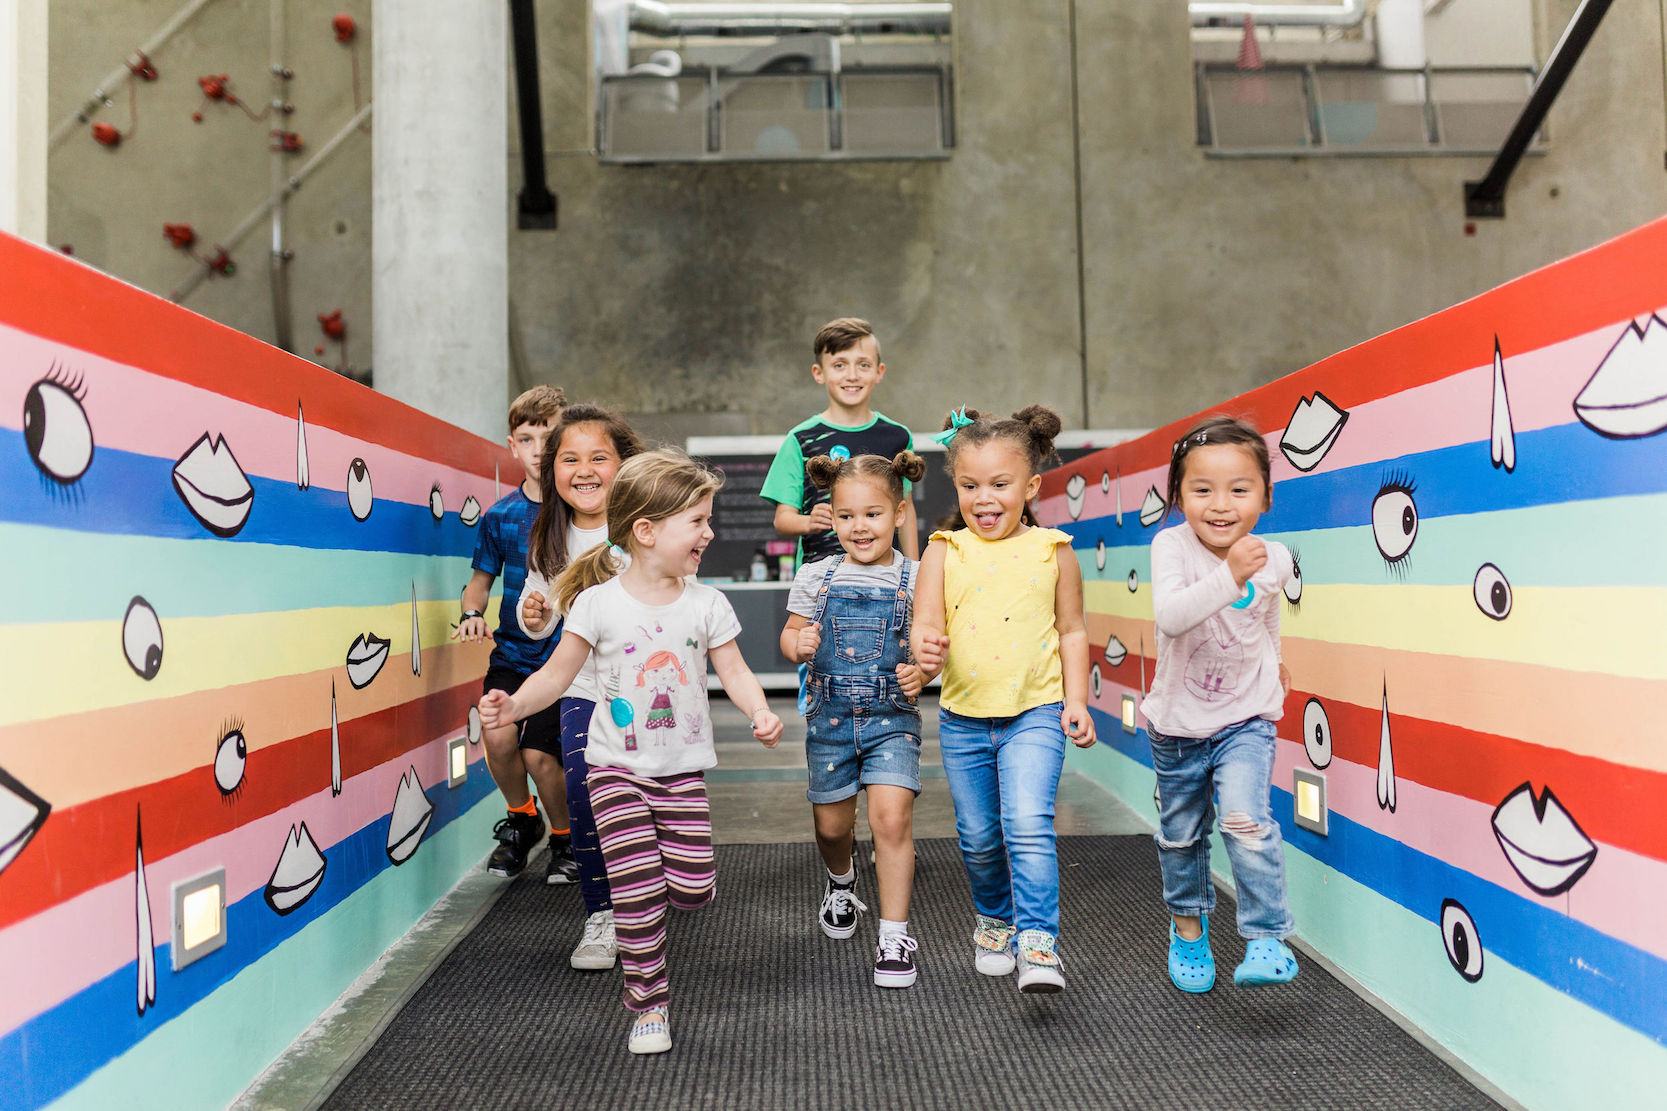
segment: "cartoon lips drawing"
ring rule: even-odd
[[[206,430],[184,455],[177,461],[172,473],[173,484],[183,502],[203,526],[220,537],[229,537],[238,533],[246,522],[252,508],[254,490],[223,437],[211,438]]]
[[[1114,667],[1119,666],[1123,663],[1127,655],[1127,649],[1117,636],[1113,635],[1109,637],[1105,650],[1104,657],[1108,664]]]
[[[363,521],[369,517],[374,505],[373,487],[368,466],[362,458],[354,458],[349,465],[345,490],[350,510],[356,520]]]
[[[1082,513],[1087,486],[1087,480],[1079,473],[1071,476],[1067,483],[1066,490],[1066,500],[1068,513],[1073,520],[1078,519]]]
[[[1292,466],[1302,472],[1311,471],[1322,461],[1347,421],[1349,414],[1336,406],[1317,390],[1311,399],[1306,397],[1300,399],[1280,440],[1280,449]]]
[[[1150,527],[1163,519],[1168,507],[1162,496],[1153,485],[1148,490],[1143,501],[1139,515],[1140,524],[1144,527]]]
[[[1638,438],[1657,434],[1667,428],[1667,323],[1653,313],[1642,330],[1631,322],[1572,403],[1576,417],[1595,431],[1609,438]]]
[[[424,833],[433,816],[434,808],[427,798],[414,766],[410,766],[401,779],[396,791],[387,839],[386,852],[390,861],[397,866],[409,859],[418,847]]]
[[[279,915],[286,915],[304,904],[314,893],[322,881],[327,864],[304,820],[299,826],[291,826],[282,851],[264,891],[265,902]]]
[[[350,647],[346,659],[346,668],[350,682],[355,689],[362,689],[374,679],[386,661],[390,646],[390,641],[368,632],[358,636]]]
[[[22,851],[45,822],[51,810],[50,804],[4,770],[0,768],[0,871],[4,870]]]
[[[1527,781],[1508,794],[1492,815],[1492,826],[1505,857],[1526,885],[1542,895],[1557,895],[1571,888],[1586,872],[1595,860],[1597,848],[1568,813],[1548,786],[1538,798]]]
[[[480,502],[472,495],[468,495],[459,511],[459,518],[466,527],[473,527],[477,524],[481,514]]]

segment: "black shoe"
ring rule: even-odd
[[[574,856],[570,837],[551,834],[550,853],[545,881],[547,885],[564,885],[579,882],[579,869]]]
[[[490,857],[488,868],[489,874],[509,878],[517,876],[524,870],[529,855],[542,839],[546,828],[541,816],[537,814],[510,813],[494,825],[493,835],[500,843]]]
[[[828,937],[841,940],[850,938],[856,930],[858,913],[868,909],[854,894],[854,881],[845,884],[837,883],[828,876],[818,914],[818,920],[822,930]]]
[[[916,940],[905,933],[882,934],[878,942],[874,970],[874,983],[881,987],[903,988],[911,986],[916,982],[917,972],[914,956],[917,946]]]

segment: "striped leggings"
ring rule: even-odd
[[[616,931],[624,980],[623,1004],[629,1011],[642,1012],[666,1006],[670,998],[667,959],[667,906],[688,911],[710,904],[716,887],[709,804],[702,775],[697,772],[659,778],[640,776],[616,767],[592,768],[587,783],[613,901]]]

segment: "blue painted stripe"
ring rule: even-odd
[[[1663,1045],[1667,1040],[1667,962],[1586,925],[1332,812],[1328,821],[1329,836],[1323,837],[1281,820],[1283,838],[1292,847],[1352,878],[1432,923],[1430,945],[1443,945],[1439,925],[1443,900],[1456,899],[1471,915],[1486,958],[1496,957]],[[1093,709],[1098,735],[1124,754],[1150,769],[1152,761],[1147,733],[1124,734],[1119,720]],[[1291,793],[1273,786],[1271,793],[1275,815],[1292,813]]]
[[[392,868],[384,850],[392,815],[384,815],[344,840],[323,850],[327,863],[323,881],[310,899],[286,917],[275,914],[265,903],[263,891],[255,891],[227,908],[227,945],[177,973],[170,972],[171,954],[165,933],[154,948],[158,982],[155,1003],[140,1017],[135,1004],[136,964],[131,962],[0,1038],[0,1096],[0,1111],[39,1107],[70,1090],[98,1068],[133,1047],[162,1024],[186,1011],[311,922],[319,919],[384,869]],[[496,790],[482,758],[471,764],[467,781],[456,789],[430,784],[425,793],[435,808],[425,840]],[[422,846],[402,867],[422,867]],[[153,904],[169,895],[152,887]]]
[[[99,447],[86,474],[73,487],[63,488],[40,474],[29,457],[20,431],[0,430],[0,489],[7,491],[0,503],[0,521],[75,529],[83,532],[210,540],[220,539],[195,518],[173,486],[174,461]],[[252,476],[253,500],[247,520],[231,541],[326,549],[398,552],[468,557],[473,555],[476,534],[450,511],[437,523],[427,507],[377,498],[365,522],[354,519],[344,492],[315,487],[302,492],[293,482]]]

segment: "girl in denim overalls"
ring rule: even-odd
[[[807,477],[830,493],[835,531],[844,552],[799,568],[788,600],[790,615],[781,637],[781,650],[791,662],[810,664],[805,699],[809,785],[817,841],[827,874],[817,919],[828,937],[847,940],[857,929],[857,912],[868,908],[856,898],[852,854],[857,792],[868,791],[868,820],[873,833],[881,915],[873,981],[881,987],[909,987],[916,981],[915,944],[907,924],[914,869],[912,810],[919,789],[920,719],[915,700],[924,682],[908,651],[913,582],[918,565],[893,549],[893,535],[904,519],[905,479],[918,480],[925,470],[922,460],[909,451],[890,460],[868,454],[840,460],[821,455],[807,462]]]

